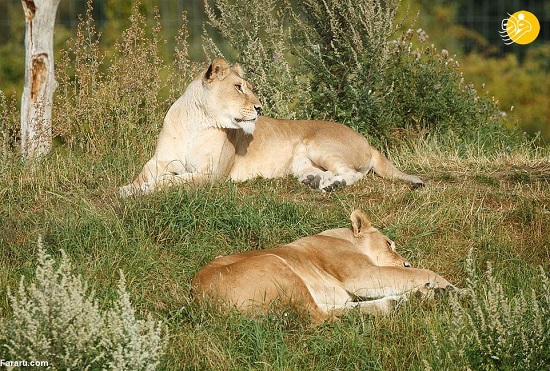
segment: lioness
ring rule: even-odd
[[[451,284],[439,275],[429,270],[412,268],[410,264],[396,252],[395,243],[374,228],[366,215],[361,210],[356,210],[351,214],[352,228],[331,229],[315,235],[302,238],[289,244],[263,250],[255,250],[217,258],[209,263],[198,272],[192,282],[193,295],[199,300],[206,298],[217,300],[227,306],[233,306],[245,312],[255,309],[266,310],[275,299],[288,302],[309,312],[312,321],[319,322],[337,316],[347,309],[357,307],[368,313],[385,313],[394,308],[395,304],[412,293],[426,294],[452,288]]]
[[[392,163],[369,144],[367,139],[350,128],[338,123],[323,121],[282,120],[259,116],[262,106],[252,91],[252,87],[243,77],[243,70],[237,65],[230,67],[224,59],[215,59],[208,68],[191,82],[184,93],[169,109],[159,136],[155,153],[132,183],[120,188],[120,193],[124,196],[152,191],[173,183],[199,184],[227,178],[237,181],[242,181],[259,176],[266,178],[282,177],[292,174],[301,182],[315,188],[327,191],[342,185],[352,185],[372,168],[379,176],[406,180],[419,187],[424,183],[419,177],[401,172]]]

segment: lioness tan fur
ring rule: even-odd
[[[396,304],[412,293],[428,294],[454,288],[447,280],[430,270],[411,268],[410,264],[396,252],[395,243],[374,228],[366,215],[361,210],[356,210],[351,214],[352,228],[331,229],[312,236],[305,237],[288,244],[269,249],[248,251],[243,253],[215,258],[198,272],[192,282],[193,295],[199,300],[207,299],[221,302],[224,306],[232,306],[246,312],[257,310],[264,311],[276,300],[282,300],[307,311],[314,323],[333,318],[348,309],[357,307],[367,313],[385,313],[393,309]]]
[[[209,67],[192,81],[184,93],[169,109],[159,136],[155,153],[132,183],[120,188],[121,195],[128,196],[137,193],[146,193],[174,183],[184,183],[194,185],[229,178],[238,182],[256,177],[273,178],[294,175],[300,182],[321,190],[332,190],[339,186],[353,184],[371,169],[381,177],[406,180],[419,187],[424,183],[419,177],[401,172],[386,158],[370,145],[366,138],[345,125],[333,122],[306,120],[282,120],[259,116],[261,105],[250,85],[243,77],[243,71],[238,65],[231,68],[224,59],[215,59]]]

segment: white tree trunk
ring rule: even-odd
[[[56,85],[54,74],[53,36],[56,13],[60,0],[21,0],[25,15],[26,28],[25,43],[26,51],[24,87],[21,104],[21,136],[22,154],[24,159],[34,158],[50,152],[52,140],[51,119],[53,96]]]

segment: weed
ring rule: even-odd
[[[89,1],[86,16],[79,21],[76,37],[68,42],[68,47],[63,53],[58,67],[59,75],[59,87],[57,91],[54,114],[56,118],[55,134],[69,148],[83,150],[95,156],[112,151],[116,148],[123,148],[127,150],[127,158],[137,153],[145,157],[152,148],[133,145],[137,142],[148,143],[147,139],[157,135],[167,109],[175,97],[171,94],[181,94],[176,88],[181,86],[182,81],[191,81],[191,64],[182,62],[182,58],[186,55],[186,33],[179,33],[180,48],[176,51],[177,63],[177,75],[171,75],[169,79],[173,84],[172,89],[168,89],[166,80],[163,76],[170,75],[164,62],[159,56],[161,47],[165,42],[162,38],[158,12],[155,10],[155,24],[149,28],[145,17],[139,13],[139,2],[135,5],[128,29],[124,31],[122,37],[115,44],[115,51],[110,55],[101,50],[100,43],[101,34],[97,31],[93,17],[92,1]]]
[[[478,273],[474,266],[472,252],[470,251],[466,269],[468,276],[466,289],[472,294],[467,299],[461,300],[455,296],[451,297],[452,315],[448,328],[444,329],[443,334],[432,333],[431,340],[437,356],[430,361],[423,359],[429,369],[446,369],[453,365],[459,364],[470,369],[498,370],[502,369],[541,370],[550,363],[549,343],[550,323],[550,287],[547,274],[543,268],[539,266],[539,274],[533,278],[533,283],[524,287],[531,287],[514,295],[505,293],[504,287],[496,280],[491,262],[487,264],[487,270],[483,276]]]
[[[158,366],[163,350],[164,342],[161,338],[161,325],[150,319],[145,321],[136,319],[126,288],[124,277],[121,273],[118,289],[118,299],[111,310],[102,311],[98,302],[81,277],[74,274],[69,260],[63,250],[61,261],[58,268],[54,268],[55,262],[44,250],[41,241],[39,240],[36,282],[26,286],[21,278],[18,293],[12,296],[8,289],[13,314],[10,320],[1,319],[2,331],[9,335],[2,342],[2,347],[13,360],[47,360],[54,369],[84,369],[105,368],[125,370],[153,370]]]

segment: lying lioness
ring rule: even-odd
[[[265,310],[276,300],[281,300],[306,310],[315,323],[337,316],[347,309],[357,307],[368,313],[385,313],[394,308],[395,304],[412,293],[424,294],[452,288],[451,284],[439,275],[429,270],[412,268],[410,264],[395,251],[395,243],[375,229],[363,211],[356,210],[351,214],[352,228],[331,229],[315,235],[302,238],[286,245],[264,250],[256,250],[216,258],[198,272],[192,282],[193,295],[200,300],[208,298],[247,312],[256,309]]]
[[[169,109],[159,136],[155,153],[132,183],[120,188],[120,193],[124,196],[152,191],[173,183],[199,184],[229,178],[238,182],[257,177],[272,178],[293,175],[302,183],[321,190],[332,190],[339,186],[353,184],[372,168],[379,176],[406,180],[419,187],[424,183],[419,177],[401,172],[392,163],[369,144],[366,138],[345,125],[324,121],[310,121],[282,120],[259,116],[261,104],[252,91],[250,84],[243,78],[243,71],[238,65],[230,67],[224,59],[215,59],[207,69],[193,80],[184,93]]]

